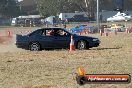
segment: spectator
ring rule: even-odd
[[[54,30],[50,30],[49,33],[49,35],[53,36],[54,34]]]

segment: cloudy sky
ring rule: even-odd
[[[24,1],[22,0],[18,0],[18,2]]]

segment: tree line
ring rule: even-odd
[[[56,15],[60,13],[68,13],[78,11],[83,12],[87,12],[87,15],[90,17],[94,16],[94,14],[96,11],[96,3],[97,5],[96,1],[98,0],[34,0],[37,6],[34,11],[36,10],[36,12],[44,17],[47,17],[52,15]],[[15,1],[17,0],[0,0],[0,16],[9,17],[15,17],[21,15],[22,15],[20,11],[20,6],[18,2]],[[132,2],[132,0],[99,0],[100,7],[100,11],[105,10],[113,10],[115,8],[121,7],[118,3],[122,1],[123,1],[124,5],[123,9],[126,10],[132,10],[131,4]]]
[[[52,15],[55,15],[61,13],[68,13],[78,11],[85,12],[89,12],[91,13],[86,14],[90,16],[92,13],[93,12],[95,11],[94,7],[95,5],[95,1],[93,0],[36,0],[37,5],[37,9],[41,15],[43,15],[45,17]]]
[[[95,13],[97,8],[96,6],[97,4],[97,0],[36,0],[37,5],[37,9],[41,15],[43,15],[45,17],[52,15],[55,15],[61,13],[66,13],[78,11],[84,12],[83,11],[87,12],[87,15],[90,17],[94,16]],[[132,0],[99,0],[99,4],[100,6],[99,10],[101,11],[106,10],[111,10],[111,11],[119,8],[120,9],[124,10],[124,11],[128,10],[132,10],[131,4],[132,2]]]
[[[18,2],[15,1],[17,0],[0,0],[0,16],[6,18],[15,17],[19,15],[20,14],[20,10]]]

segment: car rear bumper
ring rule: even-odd
[[[22,43],[15,43],[15,44],[17,47],[18,48],[28,49],[28,44]]]

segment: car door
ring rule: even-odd
[[[55,43],[57,48],[68,48],[70,44],[70,36],[66,36],[60,35],[62,36],[55,36],[55,39],[54,39],[56,43]]]
[[[53,45],[55,45],[53,41],[54,41],[54,36],[52,36],[46,35],[46,31],[49,29],[40,29],[42,30],[38,30],[33,33],[32,34],[30,37],[30,42],[39,42],[42,48],[51,48],[55,46]]]
[[[55,45],[57,48],[68,48],[70,44],[70,38],[71,34],[65,31],[67,34],[68,35],[60,35],[62,34],[58,35],[54,35],[54,39]],[[61,30],[61,29],[60,28],[60,30]]]
[[[41,46],[44,48],[54,48],[55,46],[55,41],[54,43],[55,39],[53,35],[47,35],[47,31],[50,29],[46,29],[45,31],[44,29],[40,38]]]

